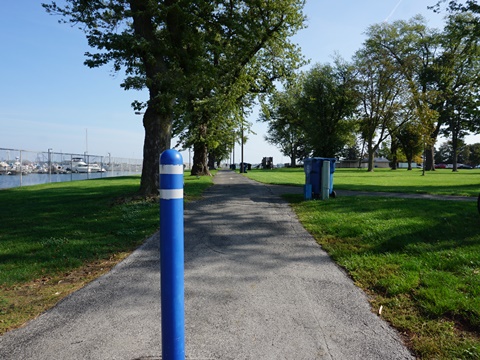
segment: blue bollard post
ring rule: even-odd
[[[162,360],[185,360],[184,331],[184,233],[183,200],[183,185],[184,177],[183,158],[177,150],[165,150],[160,157],[160,242],[161,264],[161,318],[162,340]]]

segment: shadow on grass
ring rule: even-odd
[[[475,331],[480,331],[480,278],[478,274],[480,270],[480,232],[480,217],[474,203],[393,198],[357,197],[339,198],[328,201],[317,201],[303,202],[301,196],[293,195],[286,198],[292,203],[305,227],[312,233],[331,256],[349,271],[356,280],[385,297],[394,297],[400,294],[404,294],[414,299],[417,307],[429,317],[441,317],[454,318]]]
[[[325,221],[325,225],[337,235],[348,238],[365,236],[369,239],[365,243],[369,252],[375,251],[379,253],[400,251],[412,253],[416,249],[415,244],[422,244],[422,247],[428,247],[432,250],[439,249],[457,249],[463,246],[480,245],[480,218],[474,202],[470,203],[450,201],[439,201],[415,199],[385,198],[358,196],[345,197],[323,202],[321,201],[304,202],[301,195],[286,195],[285,197],[290,203],[304,204],[302,212],[309,211],[319,211],[325,214],[317,225]]]
[[[31,280],[41,276],[68,270],[85,262],[109,257],[116,252],[129,251],[136,247],[148,236],[155,232],[158,227],[158,204],[147,201],[137,201],[118,204],[112,203],[112,199],[134,195],[138,190],[139,178],[132,176],[118,178],[109,178],[63,183],[58,183],[6,190],[0,192],[0,217],[2,221],[2,232],[0,246],[0,284],[12,284]]]
[[[70,182],[46,184],[22,188],[8,189],[0,192],[0,219],[2,219],[2,232],[0,236],[0,284],[11,284],[28,281],[48,274],[66,271],[85,262],[108,258],[118,252],[131,251],[159,229],[159,208],[157,199],[143,199],[137,195],[140,179],[137,175]],[[193,180],[187,177],[185,189],[186,200],[198,198],[204,190],[212,184],[211,178],[202,178]]]

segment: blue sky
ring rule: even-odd
[[[84,53],[89,49],[82,31],[64,24],[58,24],[57,17],[46,14],[39,2],[30,0],[4,1],[0,15],[0,41],[2,48],[0,63],[0,148],[8,148],[40,151],[52,148],[56,151],[83,153],[87,150],[89,154],[136,158],[142,157],[144,135],[141,116],[135,115],[130,105],[135,100],[146,100],[146,93],[131,91],[127,92],[119,87],[124,74],[113,74],[109,66],[98,69],[90,69],[83,65]],[[426,8],[437,0],[308,0],[304,11],[308,18],[308,28],[301,31],[294,39],[301,47],[305,56],[311,60],[311,64],[330,62],[335,51],[348,60],[361,46],[367,26],[387,20],[408,19],[417,14],[422,14],[428,19],[430,27],[442,27],[442,18]],[[245,161],[258,164],[264,156],[273,156],[275,162],[289,162],[275,147],[266,144],[263,138],[266,128],[265,124],[256,123],[256,112],[249,118],[257,135],[251,135],[245,147]],[[238,146],[236,152],[236,162],[241,158]],[[184,152],[184,161],[188,163],[188,153]]]

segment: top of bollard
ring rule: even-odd
[[[183,158],[181,154],[176,150],[172,149],[168,149],[163,152],[160,156],[160,165],[183,165]]]

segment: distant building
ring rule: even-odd
[[[336,168],[358,168],[359,166],[359,160],[342,160],[336,163]],[[378,158],[374,158],[374,168],[389,168],[390,166],[390,162],[387,158],[381,157],[376,157]],[[368,168],[368,158],[365,158],[361,160],[360,165],[361,168]]]
[[[359,160],[339,160],[341,161],[337,161],[335,165],[336,168],[358,168],[359,166]]]
[[[390,162],[387,158],[381,157],[376,157],[378,158],[374,158],[374,168],[389,168],[390,166]],[[364,168],[368,168],[368,158],[364,158],[362,161],[362,163],[361,167]]]

